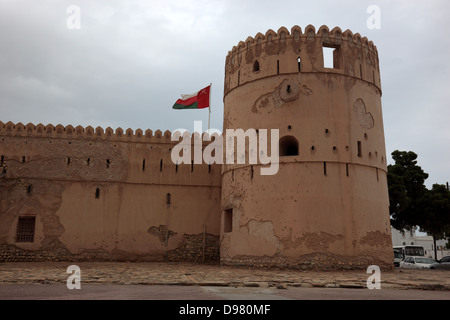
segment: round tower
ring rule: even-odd
[[[337,27],[331,30],[322,25],[317,32],[313,26],[307,26],[304,31],[296,25],[290,31],[283,27],[276,32],[270,30],[240,43],[229,52],[226,58],[224,90],[224,135],[227,129],[255,129],[258,135],[274,129],[279,129],[279,164],[277,174],[261,176],[260,169],[267,166],[260,163],[227,163],[222,168],[221,264],[288,267],[306,269],[344,269],[365,268],[369,265],[377,265],[384,269],[392,269],[393,255],[390,228],[386,157],[381,101],[380,71],[377,49],[368,39],[348,30],[343,32]]]

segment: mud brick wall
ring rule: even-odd
[[[167,261],[174,262],[186,261],[189,262],[218,262],[220,258],[220,244],[219,237],[211,234],[200,234],[198,235],[184,235],[184,239],[181,245],[176,249],[167,253]]]

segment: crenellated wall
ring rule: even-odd
[[[322,26],[316,31],[314,26],[308,25],[303,32],[299,26],[292,27],[290,31],[282,26],[278,31],[268,30],[264,35],[259,33],[254,37],[248,37],[246,41],[242,41],[229,52],[226,58],[225,65],[224,97],[235,88],[246,83],[267,77],[282,74],[294,74],[299,72],[306,73],[312,72],[317,73],[332,73],[360,79],[377,87],[381,94],[380,74],[377,48],[371,41],[357,33],[353,34],[349,29],[343,32],[338,26],[331,30],[326,26]],[[335,48],[335,68],[324,68],[323,47]]]
[[[217,261],[219,257],[218,246],[221,179],[221,166],[216,164],[173,164],[170,151],[179,142],[171,140],[171,132],[137,130],[108,129],[76,126],[17,124],[0,122],[0,260],[76,260]],[[35,233],[33,242],[17,242],[19,218],[24,217],[35,217]],[[201,147],[205,147],[208,142],[202,142]]]

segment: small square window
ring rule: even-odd
[[[19,217],[18,221],[16,238],[16,242],[24,243],[27,242],[34,242],[35,222],[36,218],[34,217]]]

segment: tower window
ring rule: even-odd
[[[298,66],[298,72],[301,72],[301,60],[299,56],[297,60]]]
[[[358,152],[357,156],[360,157],[362,157],[362,150],[361,141],[358,141],[357,144],[357,148]]]
[[[260,68],[258,60],[256,60],[253,65],[253,72],[257,72],[261,69]]]
[[[339,45],[329,44],[323,43],[323,64],[324,68],[330,68],[339,69],[340,67],[341,54],[340,47]]]
[[[171,195],[172,194],[168,193],[166,195],[166,204],[169,205],[171,204]]]
[[[96,188],[95,195],[95,199],[99,199],[100,197],[100,189],[98,188]]]
[[[110,168],[111,162],[110,158],[109,160],[108,158],[106,161],[106,168]]]
[[[296,138],[292,136],[285,136],[280,139],[279,144],[279,150],[280,156],[295,156],[299,154],[298,147],[299,147],[298,142]]]
[[[18,221],[16,237],[16,242],[24,243],[29,242],[27,243],[34,242],[35,222],[36,218],[34,217],[19,217]]]

